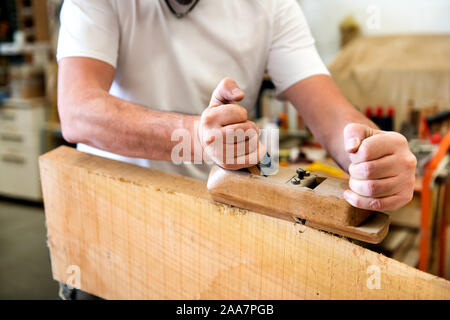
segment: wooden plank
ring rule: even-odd
[[[39,158],[45,203],[46,219],[53,274],[56,280],[65,282],[71,279],[74,270],[80,269],[79,288],[102,297],[112,299],[342,299],[450,299],[450,282],[423,272],[358,246],[344,239],[299,224],[214,202],[210,199],[204,182],[88,155],[66,147],[61,147]]]

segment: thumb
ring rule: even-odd
[[[235,80],[228,78],[224,78],[219,84],[214,91],[211,98],[209,106],[215,105],[219,105],[232,103],[237,101],[241,101],[245,95],[241,89],[240,89]]]
[[[357,123],[350,123],[345,126],[344,131],[344,142],[345,150],[350,153],[354,153],[357,152],[359,147],[363,140],[378,133],[380,131],[366,125]]]

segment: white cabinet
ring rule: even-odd
[[[43,143],[42,130],[45,125],[45,102],[41,99],[9,99],[4,102],[0,109],[0,195],[38,201],[42,200],[38,163],[38,157],[43,151]]]

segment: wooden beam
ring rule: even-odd
[[[433,276],[358,246],[346,240],[299,224],[214,202],[208,195],[205,182],[88,155],[66,147],[61,147],[39,158],[45,203],[46,219],[53,274],[55,280],[67,282],[75,270],[79,270],[79,289],[109,299],[353,299],[450,299],[450,283],[444,279]]]

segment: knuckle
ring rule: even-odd
[[[245,124],[247,124],[247,128],[245,129],[250,130],[250,129],[253,130],[257,131],[258,127],[257,127],[256,123],[253,122],[253,121],[249,121]]]
[[[245,128],[244,133],[245,136],[249,138],[251,138],[255,136],[258,136],[257,133],[256,129],[252,127],[247,127],[249,128]]]
[[[368,160],[370,155],[369,152],[369,148],[368,148],[364,145],[362,145],[358,151],[359,156],[360,156],[362,161],[366,161]]]
[[[416,158],[413,154],[409,154],[405,159],[406,164],[407,168],[412,169],[416,168],[417,163],[417,159]]]
[[[371,199],[369,203],[369,208],[373,210],[381,210],[383,207],[382,203],[380,199]]]
[[[247,110],[244,108],[240,106],[239,107],[239,112],[241,113],[241,117],[246,120],[247,120],[248,114]]]
[[[356,132],[357,132],[358,128],[358,124],[354,123],[351,123],[347,124],[344,128],[344,134],[350,134]]]
[[[259,137],[259,135],[258,128],[254,125],[250,125],[250,127],[245,130],[245,134],[250,137],[257,136],[255,137]]]
[[[363,178],[367,179],[372,175],[374,170],[373,166],[370,162],[360,163],[361,170],[363,177]]]
[[[234,81],[233,79],[229,77],[226,77],[222,79],[221,83],[226,83],[231,81],[235,82]]]
[[[348,172],[350,176],[350,177],[355,176],[356,176],[357,172],[356,171],[356,165],[352,163],[351,162],[348,168]]]
[[[398,134],[400,137],[399,136],[400,144],[407,148],[409,147],[409,144],[407,138],[400,134]]]
[[[215,115],[210,112],[205,112],[202,117],[202,123],[206,125],[210,125],[214,123],[216,118]]]
[[[356,207],[362,208],[364,205],[363,200],[362,202],[362,197],[358,195],[357,195],[353,197],[352,196],[351,201],[352,205]]]
[[[408,145],[408,141],[407,141],[406,137],[401,134],[397,132],[389,132],[388,134],[392,136],[393,140],[396,140],[397,143],[401,145]]]
[[[218,84],[216,88],[216,90],[220,90],[220,88],[224,87],[226,84],[230,79],[231,78],[226,77],[222,79]]]
[[[361,207],[362,204],[360,199],[359,197],[355,197],[352,201],[353,202],[353,206],[357,207]]]
[[[373,180],[368,180],[370,181],[366,181],[366,191],[369,197],[370,196],[375,195],[379,188],[377,182]]]
[[[350,164],[348,171],[350,175],[350,177],[355,177],[360,178],[364,175],[362,171],[362,167],[360,165],[356,164]]]

